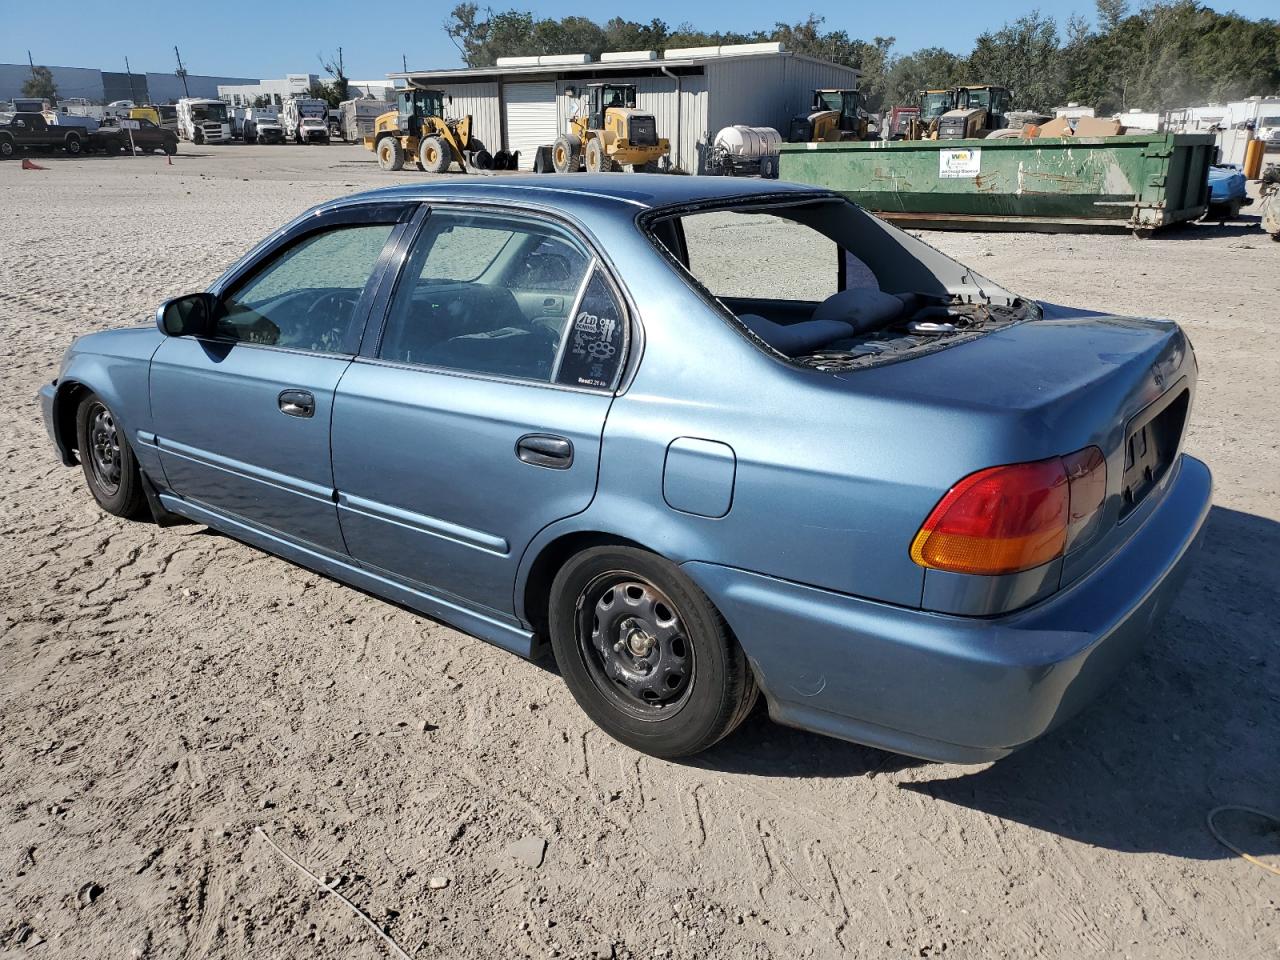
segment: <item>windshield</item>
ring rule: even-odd
[[[922,94],[921,103],[921,116],[926,119],[939,116],[951,109],[951,96],[949,92],[934,92]]]
[[[402,113],[422,116],[443,117],[443,94],[439,91],[427,90],[405,91],[399,95]]]
[[[1258,125],[1260,126],[1269,127],[1280,126],[1280,116],[1269,116],[1258,119]]]
[[[989,108],[991,104],[990,91],[986,89],[964,90],[964,101],[968,109],[981,108]]]
[[[176,107],[172,105],[161,105],[154,108],[162,119],[176,119]]]
[[[192,108],[192,116],[197,120],[219,122],[225,122],[227,118],[227,108],[225,104],[220,103],[218,104],[206,104],[194,105]]]
[[[616,107],[635,107],[634,90],[630,87],[617,87],[605,86],[602,92],[602,104],[603,108]]]

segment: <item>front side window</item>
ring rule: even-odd
[[[221,339],[316,352],[347,352],[348,338],[356,319],[356,307],[373,274],[379,256],[393,228],[392,224],[342,226],[309,236],[285,250],[224,299],[215,334]]]
[[[410,251],[390,307],[378,357],[391,361],[574,386],[610,387],[624,352],[626,329],[617,301],[604,278],[592,270],[593,257],[576,237],[551,223],[489,214],[434,211]]]

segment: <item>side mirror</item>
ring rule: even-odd
[[[156,323],[159,330],[167,336],[210,336],[213,331],[213,320],[217,301],[212,294],[201,292],[173,298],[163,303],[157,310]]]

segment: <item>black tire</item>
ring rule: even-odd
[[[555,142],[552,148],[552,164],[556,173],[576,172],[579,168],[580,159],[575,141],[567,136],[562,134]]]
[[[673,564],[647,551],[617,545],[587,549],[571,558],[556,575],[550,591],[549,620],[552,648],[570,691],[585,713],[612,738],[643,753],[663,758],[685,757],[705,750],[733,731],[745,718],[756,701],[758,689],[746,657],[717,610],[695,584]]]
[[[16,154],[17,149],[15,142],[7,137],[0,137],[0,160],[5,160],[13,158]]]
[[[594,137],[587,142],[584,152],[585,167],[587,171],[593,173],[610,172],[616,169],[614,162],[607,154],[600,137]]]
[[[167,141],[162,148],[164,154],[171,156],[176,154],[178,150],[178,145],[176,140],[171,141]]]
[[[477,169],[483,171],[490,171],[495,169],[495,165],[494,160],[487,150],[480,148],[473,152],[471,160],[473,166]]]
[[[443,174],[448,170],[452,162],[452,148],[440,136],[430,136],[422,139],[419,148],[418,160],[423,171],[433,174]]]
[[[78,135],[73,134],[66,136],[65,145],[65,149],[67,153],[73,156],[79,156],[84,150],[84,145],[82,140]]]
[[[400,171],[404,165],[404,152],[398,138],[388,136],[377,142],[376,154],[380,168],[387,171]]]
[[[122,429],[116,421],[113,413],[97,395],[90,393],[79,402],[76,415],[77,448],[86,482],[93,497],[106,512],[122,518],[138,518],[147,514],[147,506],[138,465]]]

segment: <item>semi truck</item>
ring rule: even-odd
[[[198,98],[182,98],[176,104],[177,131],[180,138],[197,144],[216,143],[229,143],[232,139],[232,129],[228,114],[228,105],[222,100]]]
[[[329,143],[328,114],[328,103],[323,100],[297,97],[285,100],[280,116],[281,124],[286,141],[290,140],[298,144],[317,142],[322,143]]]

